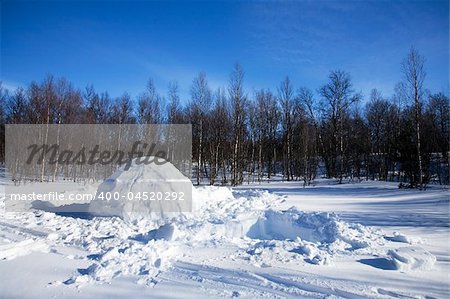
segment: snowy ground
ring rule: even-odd
[[[372,298],[448,298],[450,278],[449,191],[441,188],[432,188],[424,192],[398,189],[396,184],[373,182],[338,185],[326,180],[321,180],[314,186],[303,188],[300,182],[274,182],[236,188],[200,187],[193,191],[195,210],[193,214],[181,214],[173,219],[124,221],[116,217],[88,218],[79,215],[61,216],[56,209],[50,211],[34,210],[24,214],[0,211],[0,298],[53,298],[93,297],[97,298],[200,297],[241,297]],[[84,187],[83,192],[95,192],[95,186]],[[80,192],[79,187],[67,184],[67,190],[76,189]]]

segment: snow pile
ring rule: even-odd
[[[436,262],[436,257],[424,249],[419,247],[403,247],[396,249],[388,251],[388,255],[393,263],[396,269],[404,271],[411,270],[431,270]]]
[[[119,247],[114,247],[106,250],[99,254],[93,254],[88,257],[94,261],[87,269],[78,269],[77,273],[71,278],[63,282],[66,284],[78,284],[91,281],[104,282],[109,282],[116,277],[121,276],[133,276],[138,277],[137,284],[155,285],[156,281],[155,278],[163,271],[167,270],[171,267],[174,257],[178,252],[178,248],[167,242],[159,240],[150,240],[148,243],[142,244],[138,242],[126,242]]]
[[[208,246],[212,244],[213,247],[218,242],[230,242],[234,240],[240,240],[260,216],[267,208],[277,206],[284,198],[270,193],[266,191],[251,190],[247,191],[232,191],[226,187],[219,187],[207,186],[193,189],[193,193],[194,211],[184,219],[179,219],[174,223],[180,232],[186,232],[182,238],[180,233],[179,239],[190,244],[198,242]]]
[[[322,249],[316,244],[302,241],[298,239],[294,241],[266,240],[258,241],[250,244],[245,253],[244,258],[257,267],[262,267],[281,266],[285,263],[292,262],[296,262],[301,265],[304,262],[317,265],[328,265],[332,264],[332,255],[327,251]]]
[[[92,281],[103,282],[109,282],[116,277],[126,275],[136,276],[139,283],[150,285],[156,284],[159,273],[168,269],[178,257],[183,254],[182,249],[186,246],[197,246],[201,245],[216,247],[222,242],[226,242],[233,238],[230,228],[234,222],[242,225],[241,221],[245,223],[241,215],[246,214],[254,215],[253,220],[268,206],[280,200],[278,196],[266,192],[256,191],[245,192],[245,197],[235,197],[229,188],[221,187],[202,187],[194,190],[195,208],[194,213],[184,213],[182,217],[171,218],[170,222],[166,219],[161,226],[162,221],[153,217],[143,217],[130,222],[117,217],[105,217],[86,220],[72,219],[76,224],[77,228],[71,225],[59,232],[59,240],[78,244],[93,254],[87,256],[93,262],[88,268],[79,270],[75,275],[63,283],[68,284],[80,284]]]
[[[380,242],[381,238],[374,231],[359,224],[349,224],[340,220],[336,214],[323,212],[322,213],[316,212],[309,213],[300,211],[297,208],[293,207],[286,211],[267,210],[250,229],[247,234],[248,237],[256,239],[275,240],[284,240],[288,239],[293,240],[299,239],[313,243],[328,244],[336,242],[341,242],[346,243],[346,249],[357,249],[369,247],[374,242]]]
[[[303,212],[294,207],[284,211],[279,211],[271,209],[266,210],[248,230],[245,236],[254,240],[247,251],[249,260],[258,266],[267,266],[286,261],[299,259],[311,264],[327,265],[332,263],[332,258],[338,254],[347,254],[356,250],[364,250],[368,254],[375,247],[384,243],[382,235],[376,230],[357,224],[349,224],[339,219],[335,213]]]
[[[89,212],[98,216],[117,216],[129,221],[139,219],[143,217],[164,221],[171,218],[179,216],[183,213],[191,210],[191,204],[190,197],[192,190],[192,182],[186,177],[174,166],[169,162],[162,164],[150,163],[149,165],[138,163],[136,158],[128,170],[123,166],[107,179],[98,187],[95,200],[90,203]],[[166,200],[166,195],[172,196],[173,192],[178,197],[182,192],[184,200]],[[143,199],[150,196],[150,191],[156,193],[152,198],[157,200]],[[162,195],[162,200],[158,199],[158,195]],[[110,200],[106,200],[106,196],[111,196]]]
[[[91,263],[86,269],[77,269],[72,276],[64,280],[52,282],[52,285],[78,285],[90,282],[108,283],[113,279],[120,276],[131,276],[136,277],[139,284],[153,285],[158,274],[170,268],[175,258],[180,255],[179,244],[170,241],[176,232],[169,226],[155,228],[156,224],[150,221],[132,224],[117,217],[94,218],[90,220],[59,216],[52,213],[37,211],[38,212],[24,214],[22,217],[30,227],[44,227],[50,232],[32,243],[27,242],[20,246],[24,242],[14,243],[14,248],[7,250],[0,249],[0,257],[9,259],[21,255],[27,254],[37,250],[58,253],[63,246],[77,247],[88,253],[87,256],[70,255],[66,258],[87,260]]]

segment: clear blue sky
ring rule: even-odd
[[[449,1],[364,1],[232,2],[204,1],[199,2],[113,1],[53,1],[49,2],[1,1],[1,80],[10,88],[27,84],[33,80],[41,81],[48,73],[65,77],[82,89],[91,82],[98,91],[108,90],[113,97],[127,91],[134,97],[144,90],[148,78],[153,78],[160,93],[165,94],[170,81],[179,81],[183,98],[189,97],[189,90],[193,77],[201,71],[205,71],[212,89],[227,84],[230,72],[235,62],[239,62],[246,72],[245,87],[251,96],[253,90],[265,87],[274,90],[286,75],[290,76],[296,87],[305,86],[315,90],[326,81],[330,69],[342,69],[351,73],[356,91],[360,90],[367,96],[372,88],[378,88],[387,96],[391,94],[395,85],[401,78],[400,64],[413,44],[426,58],[426,87],[435,92],[441,91],[448,92],[449,76]]]

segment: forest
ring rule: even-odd
[[[342,70],[332,70],[324,80],[324,84],[313,90],[301,86],[301,82],[292,82],[288,76],[281,80],[276,90],[263,89],[245,92],[245,70],[237,63],[230,74],[228,85],[214,90],[209,87],[207,75],[201,71],[193,80],[190,89],[190,99],[181,99],[177,82],[169,83],[168,90],[162,93],[157,90],[152,80],[148,81],[145,91],[134,99],[126,92],[114,99],[106,92],[98,92],[92,85],[79,89],[66,79],[48,75],[42,82],[32,82],[26,87],[20,87],[12,91],[0,86],[0,124],[7,124],[192,124],[192,161],[194,165],[192,176],[194,183],[203,184],[239,185],[248,182],[267,181],[277,175],[288,181],[299,180],[306,186],[311,184],[319,174],[339,181],[382,180],[399,182],[400,187],[425,189],[428,184],[449,184],[449,134],[450,128],[449,113],[449,97],[441,92],[433,93],[426,88],[425,58],[412,47],[410,51],[399,65],[403,76],[396,85],[394,95],[386,96],[374,88],[367,98],[353,88],[351,74]],[[0,135],[0,164],[5,158],[5,127],[2,125]]]

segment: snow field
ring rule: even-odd
[[[335,297],[356,298],[423,297],[431,291],[434,296],[445,298],[445,288],[439,277],[444,270],[446,254],[435,240],[440,234],[432,235],[434,244],[430,244],[429,238],[424,233],[409,235],[420,227],[413,227],[405,234],[406,227],[397,226],[397,214],[380,214],[377,219],[394,221],[392,227],[377,226],[365,225],[341,219],[342,212],[334,208],[365,206],[369,198],[349,197],[353,202],[349,205],[337,193],[359,192],[360,184],[352,189],[348,186],[325,185],[318,188],[302,189],[308,196],[302,195],[299,201],[293,196],[282,193],[299,194],[298,189],[289,189],[290,184],[271,184],[278,192],[263,188],[192,187],[192,212],[148,213],[156,206],[126,205],[114,205],[101,210],[95,201],[87,208],[83,206],[80,210],[96,213],[61,213],[60,207],[51,208],[46,205],[31,205],[29,212],[12,212],[0,211],[0,268],[5,273],[14,272],[24,275],[24,267],[18,272],[13,268],[30,262],[41,265],[32,274],[47,270],[32,294],[70,294],[73,298],[80,292],[89,297],[111,298],[119,289],[122,296],[144,297],[148,295],[159,297],[175,296],[184,297],[187,293],[201,297],[255,297],[280,298],[296,296],[312,298]],[[148,178],[148,170],[136,167],[129,173],[117,173],[97,190],[139,191],[149,187],[140,181]],[[420,209],[448,202],[433,194],[421,194],[420,205]],[[0,284],[10,296],[33,297],[8,286],[8,282],[20,283],[21,276],[14,280],[8,275]],[[400,192],[393,188],[379,187],[375,183],[368,186],[376,194]],[[96,193],[95,188],[89,185],[66,190],[69,193]],[[409,193],[402,192],[393,203],[411,198]],[[322,206],[334,212],[316,212]],[[60,269],[57,275],[47,275],[53,269]],[[0,193],[0,207],[4,206],[4,195]],[[427,280],[427,286],[422,288],[417,282]],[[165,187],[172,192],[176,188],[168,183]],[[383,208],[388,202],[379,203],[377,198],[377,207]],[[369,214],[365,211],[359,215],[362,220]],[[115,289],[124,283],[125,288]],[[420,221],[428,225],[429,221]],[[441,229],[431,228],[437,232]]]
[[[182,256],[187,248],[203,247],[218,248],[235,244],[241,249],[239,257],[257,267],[267,267],[296,260],[319,265],[332,265],[335,258],[339,256],[361,254],[379,254],[387,240],[381,231],[357,224],[345,223],[335,213],[317,212],[303,212],[294,207],[284,211],[275,209],[285,198],[265,191],[250,190],[233,192],[227,187],[202,187],[193,189],[195,208],[194,213],[184,213],[158,219],[142,217],[131,220],[125,220],[118,217],[98,217],[91,219],[83,219],[59,216],[48,212],[36,211],[13,216],[9,213],[3,214],[7,219],[23,222],[26,230],[45,230],[46,234],[28,239],[0,246],[0,257],[5,260],[28,254],[34,251],[57,251],[59,246],[75,246],[89,252],[86,258],[91,262],[88,268],[75,270],[74,275],[51,284],[82,285],[88,283],[109,283],[118,276],[135,277],[136,283],[150,286],[156,284],[158,275],[172,267],[173,263]],[[436,258],[420,247],[402,247],[387,251],[386,256],[398,270],[431,270]],[[407,236],[397,234],[392,237],[395,241],[406,242]],[[84,259],[76,256],[69,258]]]

